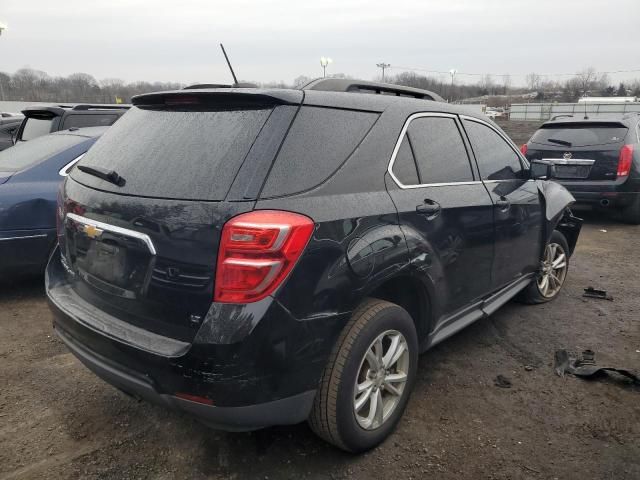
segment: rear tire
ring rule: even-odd
[[[640,224],[640,194],[638,194],[631,204],[621,210],[621,219],[626,223],[633,224],[635,225]]]
[[[403,413],[409,398],[416,376],[418,353],[418,341],[414,323],[407,311],[395,304],[383,300],[366,299],[354,313],[338,339],[323,373],[308,422],[315,433],[328,442],[348,452],[362,452],[377,446],[393,432]]]
[[[541,260],[541,271],[535,279],[523,290],[519,296],[519,300],[528,304],[536,304],[545,303],[555,299],[561,291],[567,276],[569,265],[569,248],[568,243],[564,235],[559,230],[554,230],[548,243],[545,247],[545,251]]]

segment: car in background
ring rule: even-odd
[[[131,110],[96,143],[65,180],[58,205],[59,246],[51,257],[44,276],[56,333],[82,362],[103,379],[131,395],[189,412],[212,426],[230,430],[247,430],[308,420],[313,430],[326,440],[352,453],[369,449],[383,441],[399,422],[417,375],[418,355],[462,328],[492,313],[517,295],[530,304],[552,301],[562,289],[581,224],[567,209],[574,199],[560,184],[546,181],[551,171],[543,164],[530,165],[499,127],[479,113],[439,101],[435,94],[413,88],[344,79],[319,79],[298,90],[245,88],[195,89],[138,95]]]
[[[70,170],[104,132],[108,127],[93,127],[84,129],[73,129],[40,137],[28,142],[19,144],[0,152],[0,278],[4,278],[17,274],[31,274],[43,272],[50,253],[56,243],[56,200],[60,181],[65,178]]]
[[[15,137],[20,126],[22,122],[23,118],[22,116],[18,117],[10,117],[14,120],[8,119],[3,119],[4,121],[0,122],[0,151],[4,150],[14,145]]]
[[[640,113],[630,113],[622,115],[586,118],[563,115],[544,123],[521,148],[528,160],[548,161],[555,166],[554,179],[566,187],[574,196],[578,205],[615,211],[623,221],[634,224],[640,224]]]
[[[124,104],[78,104],[74,105],[62,104],[53,104],[51,105],[36,105],[25,108],[22,112],[25,117],[15,137],[14,143],[28,141],[43,135],[72,128],[80,128],[98,126],[109,126],[116,122],[131,106]]]

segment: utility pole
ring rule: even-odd
[[[390,68],[391,66],[390,64],[382,62],[383,63],[377,63],[376,65],[377,67],[382,69],[382,82],[386,81],[385,80],[385,69]]]
[[[4,101],[5,99],[2,81],[1,76],[0,78],[0,100]],[[0,23],[0,36],[1,36],[3,31],[7,29],[7,25],[5,23],[1,22]]]
[[[451,102],[453,98],[453,92],[454,80],[456,73],[457,75],[457,70],[455,69],[451,69],[449,72],[449,73],[451,77],[451,82],[449,96],[449,102]]]

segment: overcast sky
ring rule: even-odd
[[[12,72],[26,66],[58,76],[82,71],[101,79],[195,82],[227,82],[231,81],[217,43],[224,42],[239,78],[263,82],[283,80],[290,83],[297,75],[320,76],[320,55],[334,59],[329,71],[372,80],[379,73],[374,64],[384,61],[395,67],[415,67],[438,71],[456,70],[475,73],[512,74],[512,83],[521,84],[526,73],[572,73],[593,65],[598,71],[640,70],[640,0],[442,0],[438,1],[284,0],[267,1],[159,0],[0,0],[0,20],[10,27],[0,38],[0,71]],[[640,77],[640,72],[611,75],[612,81]],[[459,75],[458,81],[474,81],[478,78]]]

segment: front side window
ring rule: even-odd
[[[478,122],[465,120],[464,126],[469,136],[469,139],[477,161],[480,173],[483,180],[509,180],[522,178],[522,172],[523,168],[518,155],[504,139],[490,127]]]
[[[410,122],[395,159],[392,172],[403,185],[422,184],[451,183],[472,181],[473,177],[466,149],[455,119],[448,117],[427,116],[415,118]],[[416,165],[412,166],[411,157],[413,158]],[[413,172],[417,165],[417,175]]]

